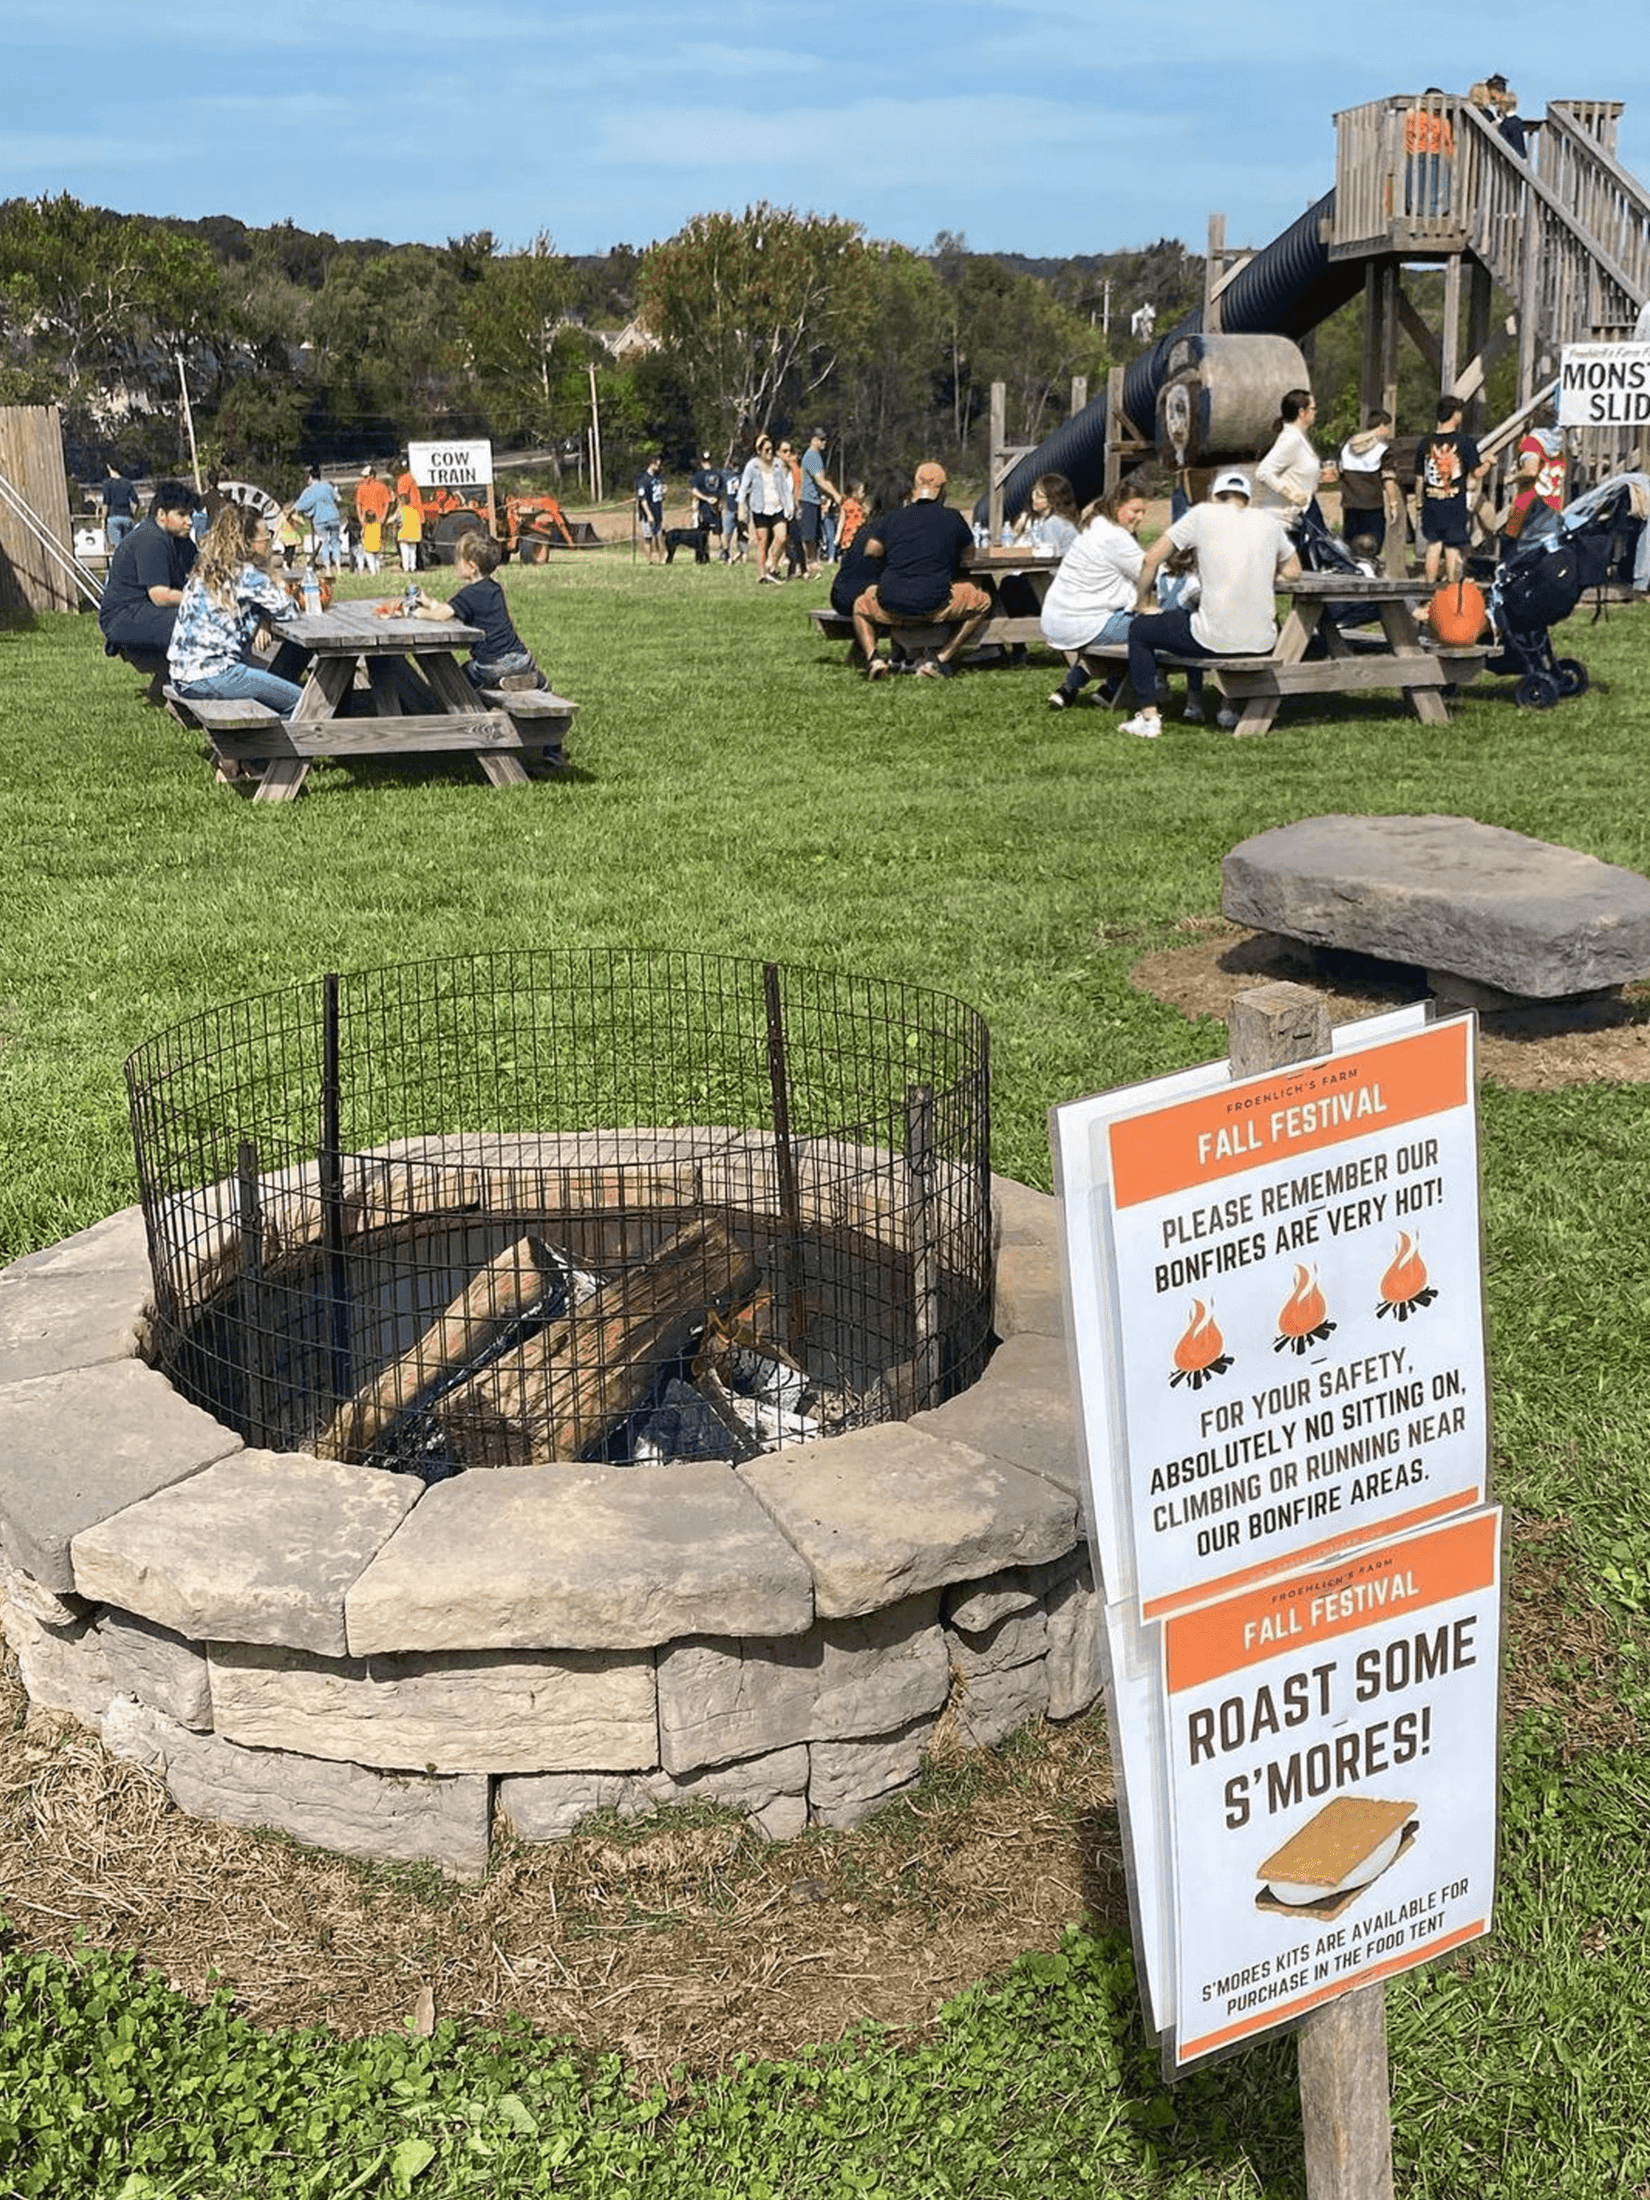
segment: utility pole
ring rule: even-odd
[[[180,348],[175,354],[183,413],[188,436],[194,485],[198,493],[204,491],[183,356]]]

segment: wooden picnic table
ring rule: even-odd
[[[372,602],[353,601],[279,622],[278,637],[311,653],[300,702],[286,722],[261,705],[178,701],[206,730],[221,768],[260,758],[265,766],[256,801],[295,800],[315,758],[471,752],[495,787],[527,782],[523,752],[558,752],[576,706],[543,690],[476,690],[453,654],[482,641],[481,631],[458,621],[427,621],[399,613],[380,617]]]
[[[1267,732],[1284,695],[1344,694],[1374,689],[1399,689],[1412,712],[1425,723],[1439,725],[1450,722],[1445,689],[1468,683],[1482,668],[1485,650],[1441,650],[1426,646],[1414,612],[1432,596],[1438,584],[1416,577],[1313,572],[1283,584],[1290,603],[1269,666],[1253,673],[1235,675],[1225,692],[1243,705],[1237,734]],[[1355,641],[1332,612],[1363,604],[1372,607],[1381,640],[1364,627]],[[1323,655],[1308,655],[1315,637],[1322,639]]]
[[[1482,670],[1487,647],[1433,648],[1424,642],[1414,609],[1434,594],[1437,584],[1421,578],[1314,572],[1280,584],[1289,604],[1273,651],[1261,657],[1161,660],[1174,666],[1197,667],[1239,712],[1235,733],[1249,736],[1269,731],[1283,698],[1397,689],[1418,718],[1431,725],[1450,722],[1445,690],[1469,683]],[[1331,612],[1368,605],[1380,637],[1362,626],[1354,637]],[[1082,653],[1094,668],[1127,660],[1125,643]],[[1316,638],[1322,641],[1321,653],[1308,655]]]

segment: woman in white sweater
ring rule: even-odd
[[[1292,533],[1315,500],[1322,466],[1308,437],[1315,418],[1315,402],[1309,389],[1293,389],[1283,396],[1271,446],[1255,468],[1256,491],[1251,510],[1272,510]]]
[[[1146,513],[1146,501],[1139,491],[1125,484],[1085,509],[1081,531],[1066,552],[1044,598],[1040,621],[1044,639],[1068,654],[1095,645],[1125,640],[1135,604],[1144,553],[1137,538]],[[1075,705],[1090,677],[1078,656],[1070,666],[1061,687],[1048,697],[1050,708],[1063,709]]]

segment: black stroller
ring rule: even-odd
[[[1586,692],[1590,680],[1585,666],[1576,658],[1555,656],[1549,629],[1569,616],[1588,589],[1597,589],[1630,561],[1641,523],[1634,513],[1635,486],[1644,476],[1620,475],[1611,477],[1556,514],[1543,504],[1533,504],[1523,533],[1505,551],[1491,578],[1487,602],[1498,651],[1485,661],[1488,673],[1517,677],[1514,701],[1522,707],[1543,709]]]

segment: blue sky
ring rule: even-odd
[[[1334,110],[1436,83],[1451,91],[1500,68],[1532,114],[1555,96],[1624,100],[1620,156],[1634,175],[1650,179],[1650,48],[1641,0],[1603,0],[1575,12],[1516,0],[1495,12],[1398,0],[1353,10],[1292,0],[1136,0],[1076,6],[1061,0],[787,0],[619,0],[578,7],[513,0],[289,0],[284,8],[173,0],[160,12],[123,0],[5,0],[0,12],[0,197],[60,192],[133,213],[233,216],[405,242],[490,228],[506,247],[546,230],[562,251],[594,252],[669,236],[693,213],[767,200],[858,220],[870,235],[925,247],[941,228],[964,232],[973,247],[1055,255],[1118,249],[1172,235],[1201,251],[1211,211],[1225,212],[1231,243],[1264,244],[1333,183]]]

